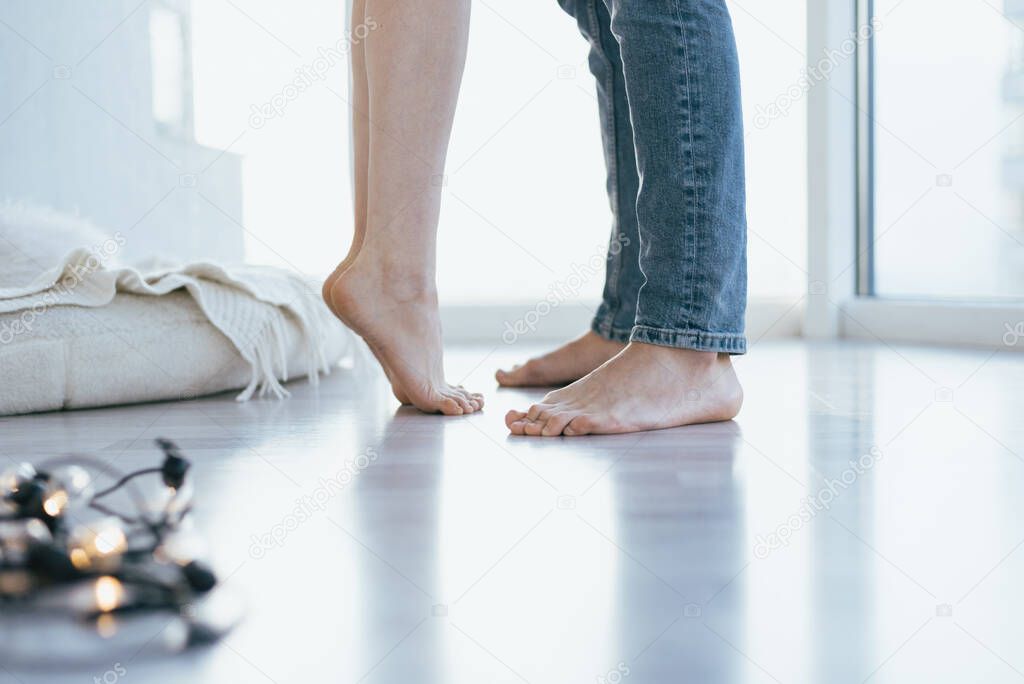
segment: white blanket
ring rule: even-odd
[[[75,238],[77,244],[89,244],[88,225],[69,217],[11,207],[0,213],[0,228],[7,228],[0,254],[6,251],[8,268],[0,270],[0,342],[4,346],[16,344],[19,337],[34,338],[46,325],[46,314],[59,306],[63,320],[78,307],[97,309],[110,305],[119,294],[152,297],[156,307],[163,296],[176,291],[187,291],[210,323],[226,337],[252,370],[248,384],[237,398],[243,402],[257,393],[283,397],[289,395],[281,383],[289,378],[288,358],[300,360],[299,374],[316,383],[319,373],[328,373],[341,356],[362,354],[356,336],[333,317],[323,303],[316,284],[299,275],[278,268],[243,265],[224,266],[204,262],[175,266],[153,262],[129,267],[108,266],[106,250],[97,246],[76,248],[54,263],[54,244]],[[40,255],[33,245],[57,237]],[[113,244],[116,252],[116,241],[108,237],[103,244]]]

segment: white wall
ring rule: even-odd
[[[610,226],[593,86],[585,65],[586,47],[573,22],[553,1],[513,3],[477,0],[474,9],[469,58],[451,148],[439,248],[440,290],[444,304],[527,304],[544,297],[550,286],[605,247]],[[335,0],[305,3],[302,14],[269,0],[255,0],[244,5],[246,16],[225,2],[198,3],[195,10],[197,134],[207,144],[231,147],[244,155],[248,254],[253,260],[287,264],[312,273],[325,273],[337,263],[351,234],[351,204],[346,123],[346,63],[336,62],[316,84],[288,102],[282,113],[255,129],[249,121],[252,107],[268,102],[295,79],[295,70],[314,64],[320,47],[331,46],[342,36],[344,16]],[[798,297],[804,292],[805,228],[805,113],[801,102],[763,128],[753,125],[758,108],[773,102],[796,82],[804,65],[804,1],[732,5],[741,54],[748,133],[751,293],[753,297]],[[601,290],[600,277],[589,279],[577,296],[589,307]],[[232,49],[223,49],[227,35]]]
[[[5,194],[82,212],[118,230],[134,226],[128,256],[151,252],[190,256],[203,252],[245,258],[323,275],[341,258],[351,234],[351,177],[348,165],[347,55],[332,55],[321,77],[297,94],[288,91],[300,70],[314,66],[345,35],[345,11],[339,0],[311,0],[298,13],[293,6],[268,0],[192,2],[190,39],[195,99],[195,142],[164,133],[153,123],[147,12],[163,5],[188,10],[187,0],[152,0],[140,6],[129,0],[114,0],[86,5],[65,0],[17,1],[0,7],[0,17],[23,35],[22,39],[0,26],[2,68],[11,80],[0,138],[8,152],[0,162]],[[451,147],[440,240],[440,287],[444,305],[530,306],[605,247],[610,226],[593,86],[586,68],[586,45],[554,0],[520,3],[475,1],[470,54]],[[731,3],[740,48],[747,124],[751,296],[797,299],[805,290],[805,129],[804,107],[799,101],[764,125],[756,117],[797,83],[804,60],[804,0],[770,4]],[[589,311],[601,290],[601,276],[587,278],[573,300]],[[283,104],[279,115],[261,119],[252,113],[273,100]],[[54,79],[55,66],[70,65],[70,79]],[[199,188],[186,187],[193,173]]]
[[[195,144],[187,125],[174,132],[158,126],[153,115],[153,91],[150,34],[150,11],[174,10],[188,23],[188,2],[149,2],[143,5],[133,0],[107,0],[101,3],[83,3],[70,0],[19,0],[0,4],[0,65],[4,94],[0,109],[0,199],[33,203],[83,215],[109,232],[122,232],[126,240],[120,258],[130,259],[155,255],[184,259],[206,256],[230,260],[243,258],[243,230],[235,221],[242,221],[240,161],[235,155]]]

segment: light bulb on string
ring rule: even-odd
[[[93,491],[93,478],[85,468],[77,465],[67,465],[55,468],[50,474],[50,480],[55,486],[64,490],[67,494],[69,501],[76,502],[90,497]]]
[[[69,556],[73,565],[80,570],[91,568],[111,568],[119,565],[121,556],[127,547],[127,538],[120,521],[112,517],[98,520],[90,524],[77,527],[72,533],[69,545]]]
[[[68,492],[64,488],[57,487],[48,489],[42,504],[43,511],[52,518],[57,518],[62,514],[70,499]]]
[[[0,512],[10,514],[20,511],[27,499],[31,498],[32,492],[26,490],[26,485],[42,486],[35,482],[37,474],[36,470],[30,463],[19,463],[0,470]]]
[[[51,518],[56,519],[65,513],[70,504],[85,504],[92,491],[92,476],[83,468],[76,465],[58,466],[46,475],[46,485],[41,504],[42,511]]]
[[[104,576],[97,579],[94,586],[94,592],[96,607],[99,611],[106,613],[112,611],[120,605],[124,595],[124,590],[120,581],[113,577],[109,576]]]
[[[103,575],[93,579],[80,582],[73,586],[69,599],[71,606],[79,613],[86,616],[98,617],[116,610],[128,603],[128,591],[119,579],[110,575]]]
[[[14,493],[25,483],[32,480],[36,475],[36,470],[30,463],[19,463],[6,468],[0,472],[0,496],[7,496]]]

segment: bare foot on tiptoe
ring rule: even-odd
[[[632,342],[623,351],[583,378],[566,387],[547,394],[541,402],[530,407],[529,412],[511,411],[506,415],[506,423],[512,433],[518,435],[545,436],[625,433],[728,420],[736,416],[742,404],[743,393],[728,355],[672,348]]]
[[[626,344],[608,340],[591,331],[545,355],[531,359],[524,364],[515,366],[510,370],[498,370],[495,376],[500,386],[508,387],[539,387],[562,386],[580,379],[623,350]]]
[[[338,278],[348,267],[354,259],[356,250],[352,250],[346,257],[325,280],[322,286],[322,297],[331,312],[348,327],[352,329],[352,324],[334,304],[332,293],[334,285]],[[402,388],[395,383],[390,370],[383,361],[380,353],[368,342],[367,346],[381,365],[382,369],[390,384],[394,395],[401,404],[411,404],[410,400]]]
[[[441,332],[436,293],[433,287],[412,283],[401,277],[390,276],[371,262],[364,249],[344,271],[336,272],[330,285],[325,284],[332,307],[338,317],[365,340],[384,367],[396,396],[404,403],[410,403],[425,412],[458,415],[471,413],[483,407],[483,396],[446,383],[443,374]]]

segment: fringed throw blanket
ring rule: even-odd
[[[306,278],[277,268],[242,265],[227,267],[211,263],[195,263],[178,267],[152,265],[106,268],[91,249],[74,249],[56,266],[43,271],[30,281],[13,282],[0,274],[0,314],[20,312],[41,321],[48,309],[59,306],[100,307],[110,304],[119,293],[159,297],[180,289],[188,291],[210,323],[226,336],[251,367],[251,381],[236,398],[244,402],[256,394],[283,397],[289,394],[280,382],[288,379],[285,322],[294,323],[301,332],[305,367],[298,370],[315,383],[320,372],[329,373],[330,367],[325,341],[329,334],[337,335],[338,323],[323,304],[318,292]],[[352,350],[356,337],[346,329],[345,334],[351,338],[345,346]]]

